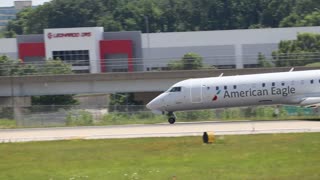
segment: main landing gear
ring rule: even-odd
[[[169,112],[167,116],[168,116],[168,121],[170,124],[174,124],[176,120],[176,117],[173,112]]]

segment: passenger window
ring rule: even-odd
[[[216,90],[219,90],[219,87],[217,85]],[[319,81],[320,81],[320,80],[319,79]]]
[[[172,92],[181,92],[181,87],[174,87],[169,91]]]
[[[275,86],[275,82],[272,82],[272,86]]]
[[[238,86],[234,85],[233,88],[236,89],[237,87]]]
[[[285,83],[283,82],[280,84],[283,86],[285,86]]]
[[[310,83],[313,84],[314,82],[314,80],[311,80]]]
[[[262,83],[262,87],[265,87],[265,83]]]
[[[291,82],[292,87],[295,83],[295,81],[291,81]]]
[[[227,90],[227,86],[224,86],[224,89]]]

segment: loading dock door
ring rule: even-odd
[[[128,55],[126,54],[106,54],[105,61],[105,66],[107,70],[107,72],[128,72]]]

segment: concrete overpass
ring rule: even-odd
[[[0,77],[0,97],[9,97],[43,95],[79,94],[96,93],[134,92],[148,92],[163,91],[167,89],[176,82],[186,79],[191,78],[211,77],[218,76],[224,72],[224,76],[250,74],[273,72],[281,72],[288,71],[292,68],[284,67],[286,68],[269,68],[247,69],[239,69],[217,70],[212,69],[208,70],[175,71],[149,72],[119,73],[91,74],[54,75],[40,76],[7,77]],[[297,67],[296,71],[300,70],[317,69],[319,68]]]

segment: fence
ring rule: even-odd
[[[275,54],[272,56],[268,56],[265,58],[259,60],[258,55],[254,54],[247,54],[240,57],[243,59],[248,60],[249,64],[244,64],[244,68],[256,68],[265,66],[267,64],[264,62],[268,62],[269,66],[279,67],[292,66],[303,66],[307,64],[320,62],[320,52],[312,52],[314,53],[282,54]],[[175,60],[179,60],[182,58],[175,57],[162,59],[161,58],[141,59],[135,59],[134,57],[130,63],[127,59],[114,59],[96,60],[101,67],[107,67],[113,71],[119,72],[126,72],[129,70],[123,67],[128,67],[129,64],[133,66],[135,72],[138,71],[162,71],[179,70],[179,69],[169,67],[169,64],[173,65],[178,62]],[[203,66],[199,66],[195,64],[191,61],[184,61],[185,68],[190,68],[186,70],[218,68],[229,69],[235,68],[237,56],[232,56],[228,55],[222,56],[217,56],[203,57]],[[33,75],[56,74],[55,71],[61,68],[60,66],[48,66],[43,62],[35,62],[29,63],[25,62],[19,64],[19,68],[23,71],[23,75]],[[90,60],[68,60],[64,62],[72,66],[75,71],[77,66],[86,66],[87,70],[82,67],[76,72],[83,73],[89,73],[90,67]],[[16,68],[18,64],[0,64],[0,75],[4,75],[8,76],[15,75],[17,74],[12,74],[12,69]],[[41,70],[45,66],[45,71]],[[232,62],[231,64],[226,62]],[[262,60],[263,62],[258,62]]]
[[[30,107],[18,107],[14,108],[8,107],[0,107],[0,128],[1,126],[1,121],[14,121],[17,127],[39,127],[62,126],[82,126],[105,125],[132,124],[140,124],[163,123],[167,123],[167,117],[163,115],[155,115],[144,107],[146,106],[32,106]],[[259,107],[249,107],[206,110],[198,111],[176,112],[177,120],[181,122],[208,121],[241,120],[265,120],[284,119],[315,118],[320,115],[319,109],[306,108],[293,106],[263,106]]]

